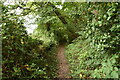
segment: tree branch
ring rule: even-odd
[[[57,7],[50,2],[47,2],[53,7],[51,8],[55,8],[53,9],[55,13],[62,22],[64,24],[68,24],[64,17],[65,16],[61,16],[63,15],[59,12]]]

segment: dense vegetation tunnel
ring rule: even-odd
[[[1,8],[2,14],[2,19],[0,27],[2,36],[2,40],[0,45],[0,49],[2,46],[0,58],[2,62],[1,63],[2,65],[0,71],[2,71],[2,79],[8,79],[17,80],[17,78],[22,79],[42,79],[44,78],[49,80],[61,78],[62,79],[67,78],[71,79],[78,78],[87,79],[91,79],[95,78],[96,79],[109,78],[118,79],[120,75],[118,75],[120,66],[120,52],[119,48],[120,44],[120,2],[100,2],[102,3],[94,2],[41,2],[19,1],[15,2],[8,3],[7,1],[4,2],[0,1]],[[30,34],[26,31],[31,31]]]

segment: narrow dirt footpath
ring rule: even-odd
[[[64,54],[65,50],[65,45],[59,45],[58,47],[57,56],[59,64],[59,69],[57,73],[58,73],[58,78],[69,78],[71,76],[67,75],[70,73],[68,64],[66,58]]]

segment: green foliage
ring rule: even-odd
[[[66,56],[68,59],[70,65],[71,71],[71,76],[75,77],[84,78],[118,78],[118,70],[120,67],[120,62],[119,64],[120,58],[120,52],[119,48],[120,44],[120,8],[120,3],[90,3],[68,2],[63,3],[65,4],[50,2],[29,2],[27,3],[22,3],[14,5],[10,5],[6,6],[2,5],[3,12],[2,17],[3,15],[2,24],[2,46],[3,44],[2,55],[3,60],[2,67],[3,71],[2,69],[3,78],[14,78],[12,77],[21,78],[55,78],[56,76],[57,63],[56,58],[55,52],[56,48],[55,48],[57,44],[63,43],[67,42],[68,46],[66,48]],[[29,14],[37,16],[35,23],[39,26],[34,30],[33,34],[29,35],[26,32],[24,25],[24,20],[22,20],[22,17]],[[23,10],[21,14],[18,14],[11,12],[19,8]],[[62,9],[57,8],[58,4],[62,6]]]
[[[89,3],[83,4],[81,2],[81,6],[83,6],[87,8],[88,9],[83,9],[82,7],[78,7],[81,9],[77,9],[82,13],[84,13],[79,15],[82,16],[84,20],[84,24],[82,24],[82,26],[78,24],[81,28],[81,30],[77,32],[80,36],[75,40],[74,40],[72,44],[70,44],[67,46],[66,55],[71,65],[71,74],[73,77],[90,78],[118,78],[118,70],[120,66],[119,61],[119,57],[120,57],[119,53],[120,53],[119,49],[120,39],[119,41],[120,36],[120,32],[119,34],[120,28],[120,20],[119,13],[120,11],[119,6],[120,4],[118,3]],[[74,13],[77,14],[77,13],[78,12]],[[85,13],[84,12],[85,10]]]
[[[2,77],[3,79],[14,78],[48,78],[55,77],[56,75],[55,70],[56,72],[56,66],[55,53],[54,55],[55,49],[53,45],[52,47],[49,45],[45,46],[44,44],[48,44],[41,40],[34,39],[30,36],[27,33],[24,26],[23,25],[23,21],[18,18],[19,16],[15,15],[17,14],[11,13],[8,11],[10,10],[9,6],[6,6],[2,5],[3,12],[3,16],[4,16],[2,20],[2,40],[2,61],[3,59],[2,66]]]

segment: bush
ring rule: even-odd
[[[55,49],[55,45],[51,47],[52,46],[47,46],[43,45],[44,41],[40,40],[34,39],[30,36],[27,33],[24,26],[23,25],[23,21],[19,20],[18,16],[14,14],[9,13],[8,8],[9,7],[2,6],[3,8],[3,16],[2,31],[2,50],[2,77],[3,79],[16,78],[21,78],[19,79],[26,78],[30,78],[28,79],[35,78],[48,78],[55,77],[56,75],[55,70],[56,72],[56,66],[55,53],[54,55]],[[50,48],[50,50],[46,50],[49,48]],[[51,59],[51,63],[50,61]]]
[[[71,70],[73,78],[74,77],[89,78],[118,78],[119,60],[120,54],[119,56],[120,51],[119,50],[120,42],[119,37],[120,39],[120,32],[119,34],[120,28],[120,24],[119,26],[120,19],[119,14],[120,10],[118,9],[120,5],[119,3],[90,3],[86,6],[91,6],[86,11],[87,13],[83,15],[81,15],[85,18],[86,22],[87,25],[84,25],[81,29],[83,30],[76,32],[80,35],[75,41],[74,39],[73,43],[68,45],[67,47],[66,54],[71,65]],[[79,26],[81,26],[80,24]]]

